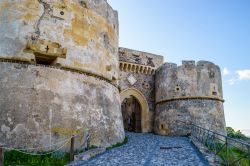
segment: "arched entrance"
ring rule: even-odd
[[[148,132],[149,128],[148,115],[149,109],[147,101],[143,94],[138,90],[134,88],[128,88],[130,89],[123,90],[120,95],[121,96],[122,108],[123,117],[125,130],[129,130],[137,132]]]
[[[139,101],[133,96],[128,97],[130,98],[125,98],[122,103],[121,107],[122,109],[123,121],[124,125],[124,129],[128,131],[139,132],[141,132],[141,107]]]

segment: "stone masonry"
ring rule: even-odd
[[[0,144],[10,147],[25,149],[44,147],[41,151],[56,150],[56,146],[50,146],[77,134],[75,148],[80,149],[87,135],[90,135],[88,145],[106,147],[122,141],[125,137],[123,112],[129,111],[120,105],[130,98],[131,103],[126,103],[131,108],[137,109],[137,116],[128,117],[129,123],[131,119],[140,124],[140,129],[133,130],[139,132],[152,132],[162,135],[186,135],[190,133],[187,124],[192,122],[203,127],[225,134],[225,122],[223,106],[223,95],[220,68],[211,62],[203,61],[184,61],[181,66],[171,63],[164,63],[163,56],[153,54],[120,47],[118,46],[119,32],[118,13],[104,0],[11,0],[0,0]],[[63,150],[69,150],[68,146]]]
[[[123,140],[125,135],[122,120],[119,92],[117,87],[118,73],[118,19],[117,12],[112,9],[105,0],[99,0],[95,1],[89,0],[26,0],[18,1],[0,0],[0,96],[0,142],[9,147],[22,148],[26,148],[47,147],[68,138],[73,134],[79,134],[76,140],[76,148],[80,147],[86,134],[90,134],[89,145],[104,146],[109,146]],[[53,150],[56,146],[50,148],[41,150]]]
[[[120,48],[119,51],[120,65],[119,86],[121,91],[125,90],[129,88],[134,88],[141,92],[145,97],[146,98],[149,110],[148,115],[148,121],[149,127],[148,132],[153,132],[154,115],[155,109],[155,70],[163,64],[163,57],[161,56],[134,50],[124,48]],[[130,80],[130,79],[134,80],[134,82]]]
[[[199,126],[225,134],[225,124],[223,104],[224,100],[223,99],[222,89],[221,74],[219,67],[210,62],[204,61],[200,61],[196,63],[193,61],[183,61],[182,67],[172,63],[166,63],[156,71],[156,106],[154,130],[157,133],[167,135],[171,134],[174,135],[184,135],[188,134],[187,124],[192,122]]]

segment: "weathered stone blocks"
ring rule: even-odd
[[[119,91],[116,87],[102,80],[90,76],[52,68],[31,65],[10,63],[6,63],[0,62],[0,90],[1,94],[0,99],[0,143],[4,143],[9,147],[27,148],[46,147],[68,138],[75,134],[80,134],[76,139],[77,143],[76,148],[80,147],[86,134],[90,134],[90,145],[103,146],[109,146],[124,139],[124,132],[120,107]],[[50,150],[59,146],[56,146],[39,150]]]
[[[191,133],[189,124],[192,123],[210,130],[218,132],[222,134],[226,134],[225,131],[225,124],[223,104],[222,102],[213,100],[195,99],[191,99],[189,100],[177,100],[169,102],[158,104],[156,107],[154,126],[154,130],[157,134],[166,135],[187,135]]]
[[[64,139],[69,137],[76,132],[81,135],[77,139],[77,149],[81,145],[84,135],[91,131],[90,144],[100,146],[108,146],[124,140],[124,133],[118,88],[112,84],[117,84],[119,67],[118,58],[118,14],[108,4],[106,0],[67,0],[63,1],[59,0],[26,0],[18,1],[0,0],[0,103],[0,142],[12,147],[17,147],[28,148],[49,146]],[[46,65],[46,67],[31,65],[36,63]],[[51,149],[42,149],[42,151],[52,150],[57,147],[51,147]],[[27,62],[28,64],[18,64],[14,62]],[[62,70],[50,68],[55,65]]]
[[[12,59],[24,61],[39,61],[39,60],[32,50],[27,49],[29,41],[44,41],[44,43],[52,42],[57,43],[67,50],[66,58],[55,57],[53,60],[47,63],[72,69],[79,70],[101,76],[109,80],[117,80],[118,76],[118,19],[117,12],[112,9],[105,0],[91,1],[93,0],[86,0],[82,1],[78,0],[69,0],[65,1],[57,0],[35,0],[9,1],[1,0],[0,3],[0,58],[5,59]],[[49,52],[54,48],[49,47],[41,50]],[[108,65],[111,70],[106,70]],[[42,54],[46,57],[46,53]]]
[[[156,102],[159,102],[175,98],[188,97],[209,97],[214,98],[223,99],[222,86],[221,76],[221,72],[219,67],[210,62],[204,61],[199,61],[196,66],[194,61],[188,62],[184,61],[182,66],[178,66],[172,63],[166,63],[162,66],[156,71],[156,78],[155,82],[156,90]]]
[[[141,126],[147,126],[145,132],[153,132],[155,107],[155,74],[154,70],[159,67],[163,64],[163,56],[153,54],[129,49],[125,48],[119,48],[119,57],[120,63],[125,63],[127,66],[120,66],[119,79],[119,86],[122,92],[123,92],[129,89],[132,91],[134,89],[138,90],[146,100],[145,104],[144,102],[145,107],[142,107],[142,121],[146,121]],[[152,70],[152,72],[143,72],[142,66],[146,68],[150,67]],[[144,105],[141,102],[140,105]],[[135,96],[131,93],[130,95]],[[147,117],[147,119],[144,118]]]
[[[224,102],[222,90],[221,73],[219,67],[210,62],[202,61],[198,61],[196,65],[194,61],[183,61],[182,67],[172,63],[166,63],[156,71],[155,87],[156,91],[156,107],[154,129],[156,133],[166,135],[185,135],[189,133],[188,124],[193,123],[202,127],[225,134],[225,123],[223,103]]]

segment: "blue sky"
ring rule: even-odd
[[[166,62],[173,62],[181,65],[181,60],[206,60],[211,61],[220,66],[223,73],[224,98],[226,101],[224,105],[226,118],[227,126],[231,126],[236,129],[250,129],[250,0],[108,0],[110,5],[119,12],[120,30],[120,46],[143,51],[159,54],[164,56]]]

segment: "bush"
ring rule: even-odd
[[[242,140],[247,142],[250,143],[250,138],[249,138],[242,133],[241,132],[240,130],[236,131],[231,127],[226,127],[227,135],[229,137]]]

